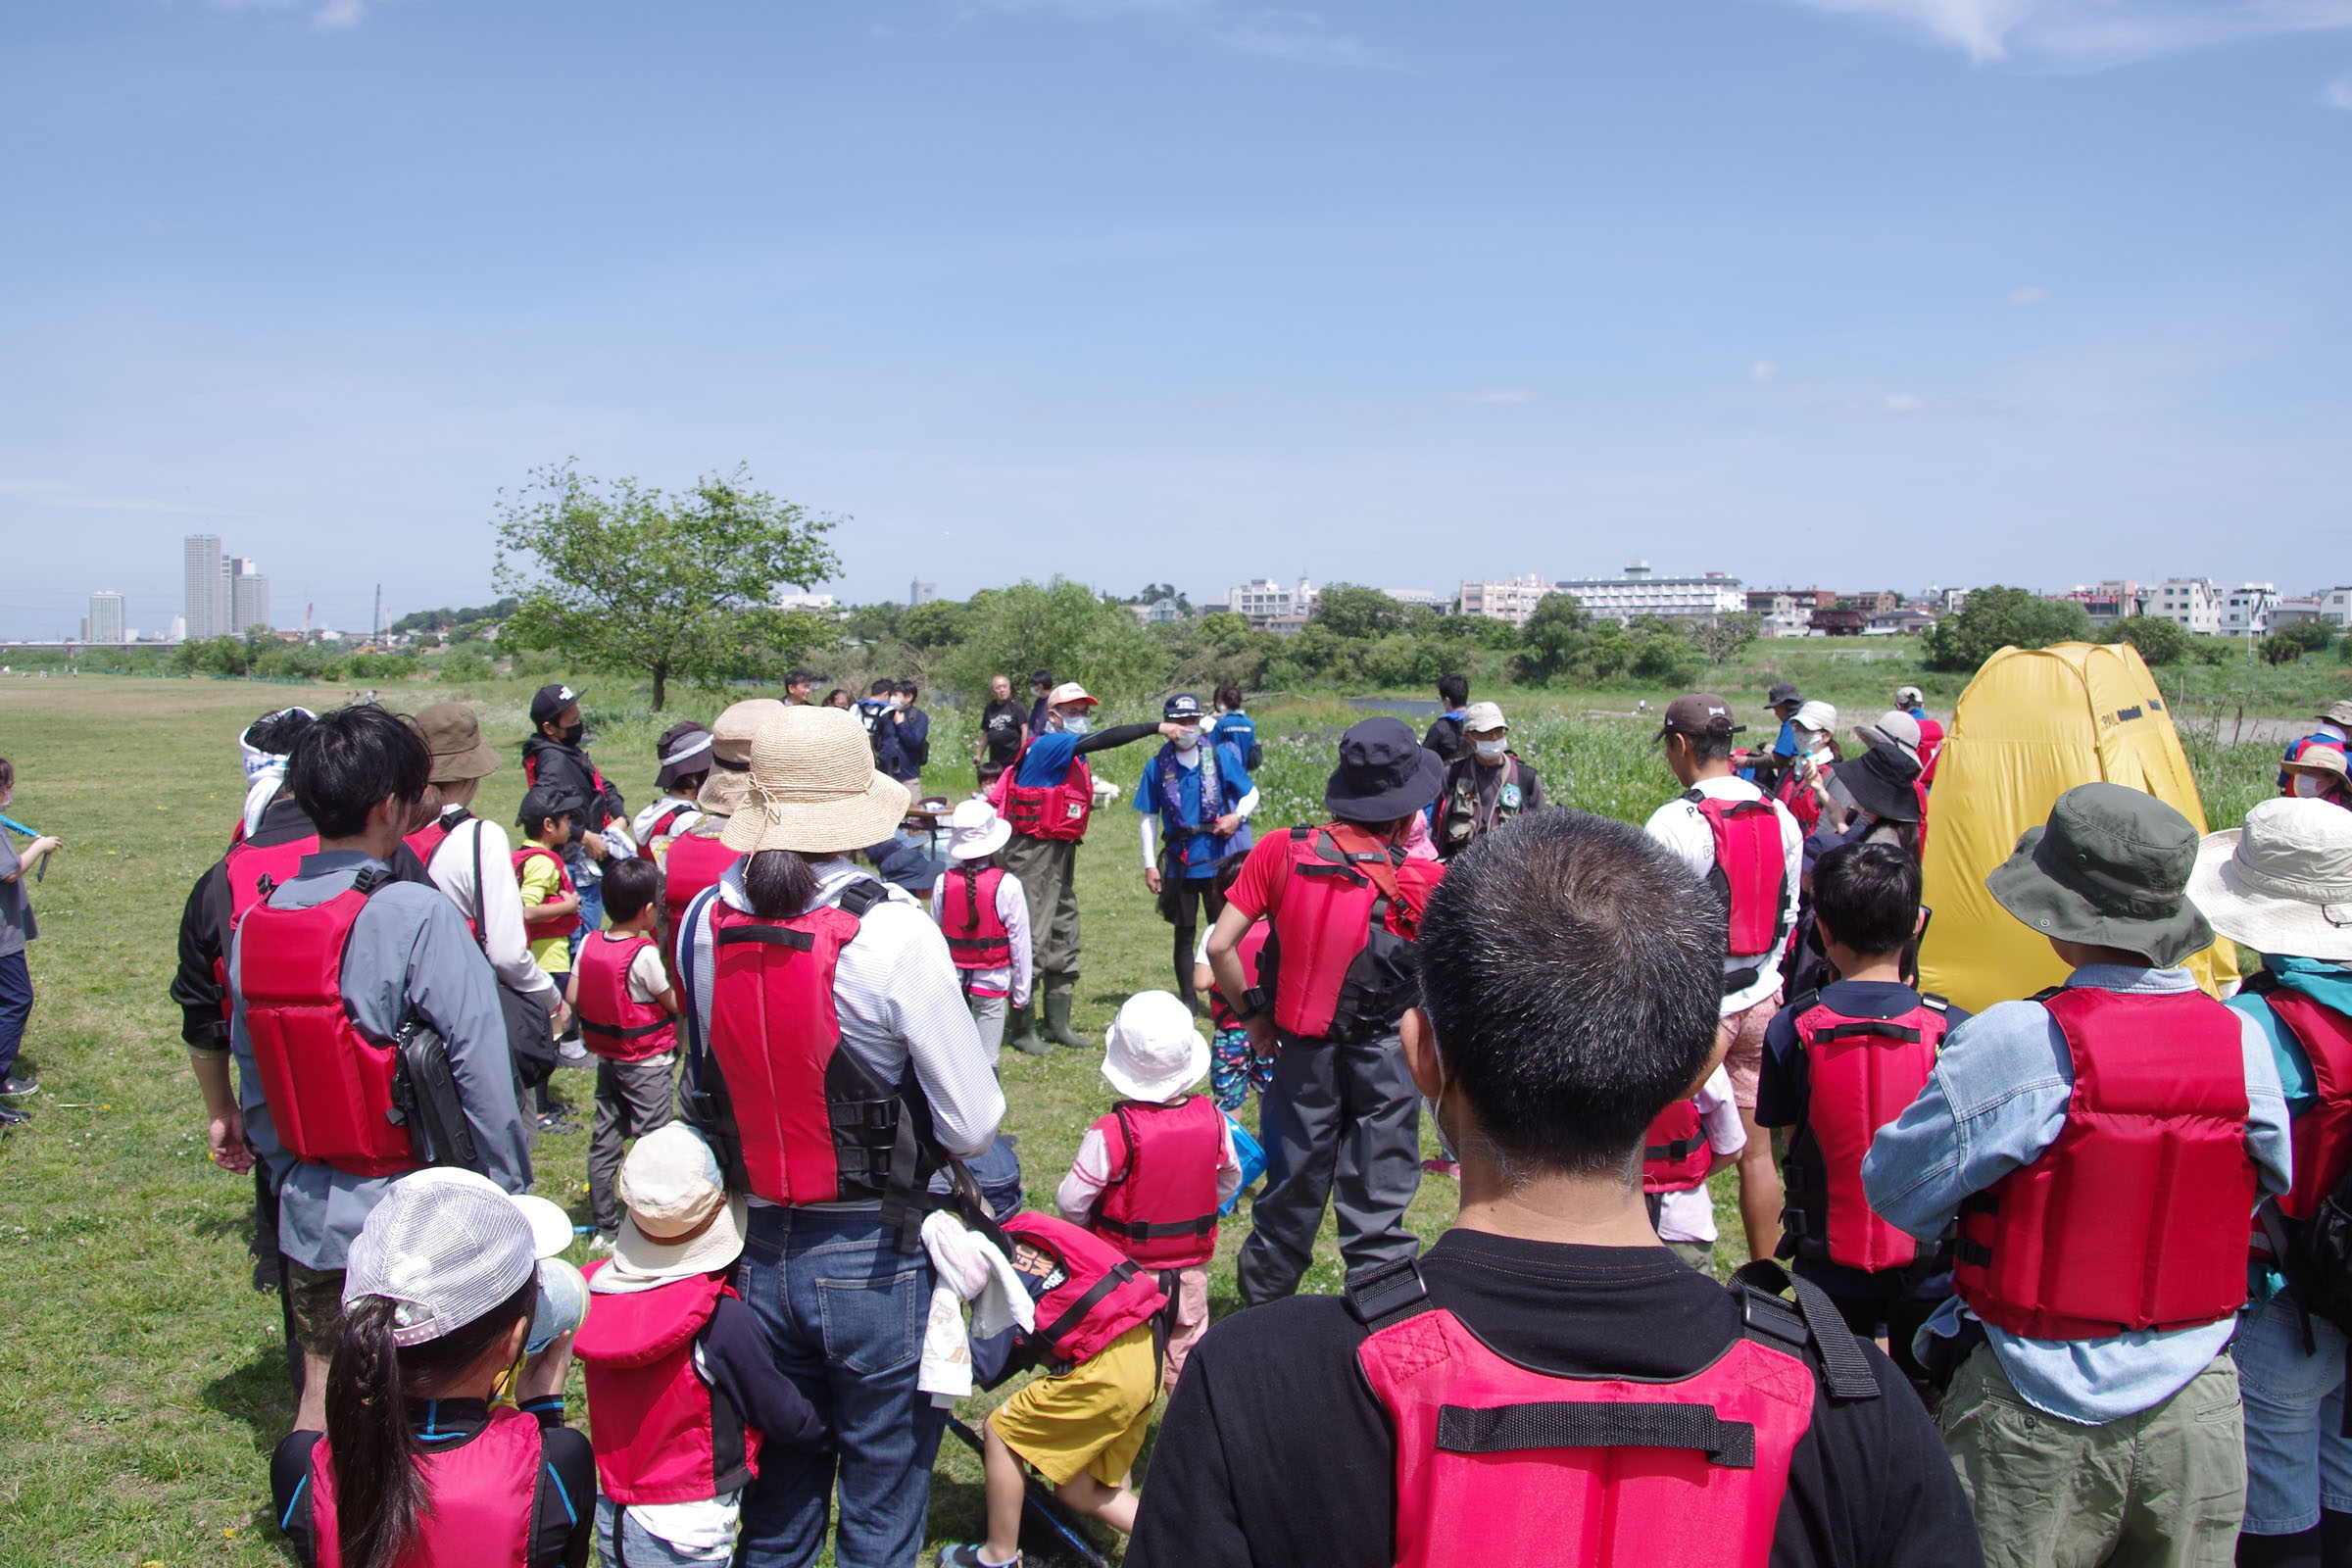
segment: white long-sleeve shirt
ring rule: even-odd
[[[1729,1017],[1770,998],[1780,988],[1779,958],[1797,917],[1801,889],[1803,831],[1784,806],[1771,802],[1781,829],[1785,861],[1783,906],[1776,924],[1776,943],[1767,954],[1728,954],[1724,965],[1727,974],[1754,967],[1759,973],[1747,985],[1721,998],[1721,1014]],[[1694,874],[1704,878],[1715,869],[1714,838],[1699,806],[1679,796],[1658,808],[1646,822],[1644,831],[1675,854]],[[1765,800],[1759,788],[1735,776],[1701,779],[1693,788],[1705,798],[1732,801]]]
[[[553,992],[556,983],[533,959],[526,941],[519,886],[512,870],[512,847],[500,825],[469,814],[457,824],[436,849],[427,870],[432,880],[475,926],[483,953],[503,985],[525,996]],[[466,808],[454,806],[442,814],[446,817]]]
[[[1010,965],[970,970],[973,993],[979,996],[1004,996],[1015,1009],[1029,1005],[1033,981],[1030,926],[1025,892],[1017,877],[1007,871],[998,883],[994,909],[1006,932],[1011,955]],[[943,892],[956,872],[951,868],[934,883],[928,903],[933,919],[944,928]]]

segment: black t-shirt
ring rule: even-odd
[[[1193,1351],[1158,1434],[1127,1560],[1135,1568],[1196,1564],[1385,1566],[1394,1562],[1396,1448],[1388,1420],[1355,1359],[1366,1332],[1340,1298],[1302,1297],[1266,1304],[1218,1323]],[[1545,1244],[1451,1230],[1419,1260],[1430,1297],[1508,1359],[1555,1375],[1678,1379],[1703,1369],[1740,1334],[1740,1310],[1731,1294],[1658,1248],[1610,1249]],[[1811,1423],[1793,1457],[1771,1560],[1781,1568],[1977,1568],[1983,1559],[1965,1496],[1926,1409],[1886,1356],[1864,1344],[1881,1397],[1834,1404],[1818,1392]]]
[[[983,711],[983,732],[990,760],[1008,765],[1017,755],[1023,726],[1028,716],[1028,710],[1014,699],[988,702]]]

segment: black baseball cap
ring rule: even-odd
[[[580,695],[566,685],[557,683],[541,687],[534,695],[530,708],[530,715],[534,726],[552,721],[565,710],[581,700]]]
[[[556,784],[541,784],[526,791],[518,810],[517,825],[527,833],[536,830],[537,824],[551,817],[570,816],[585,810],[587,803],[577,791]]]
[[[1163,706],[1163,722],[1187,718],[1197,719],[1201,716],[1201,710],[1197,695],[1190,693],[1179,693],[1167,699]]]

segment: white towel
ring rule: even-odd
[[[1035,1323],[1034,1304],[1007,1257],[986,1237],[973,1233],[957,1217],[940,1210],[925,1218],[921,1234],[937,1274],[922,1348],[917,1390],[931,1395],[934,1406],[947,1407],[973,1391],[970,1334],[988,1338],[1011,1328],[1032,1329]],[[972,1302],[972,1323],[966,1332],[963,1302]]]

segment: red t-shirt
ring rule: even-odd
[[[1312,836],[1302,842],[1282,831],[1267,835],[1254,846],[1228,894],[1228,902],[1250,915],[1269,922],[1282,947],[1274,1007],[1276,1025],[1295,1034],[1316,1035],[1329,1025],[1349,964],[1364,946],[1375,887],[1353,887],[1341,878],[1330,879],[1336,894],[1321,904],[1322,929],[1309,930],[1298,912],[1302,900],[1286,916],[1284,900],[1302,879],[1292,871],[1295,857],[1314,855]],[[1442,861],[1407,858],[1394,869],[1398,891],[1417,918],[1444,873]]]

